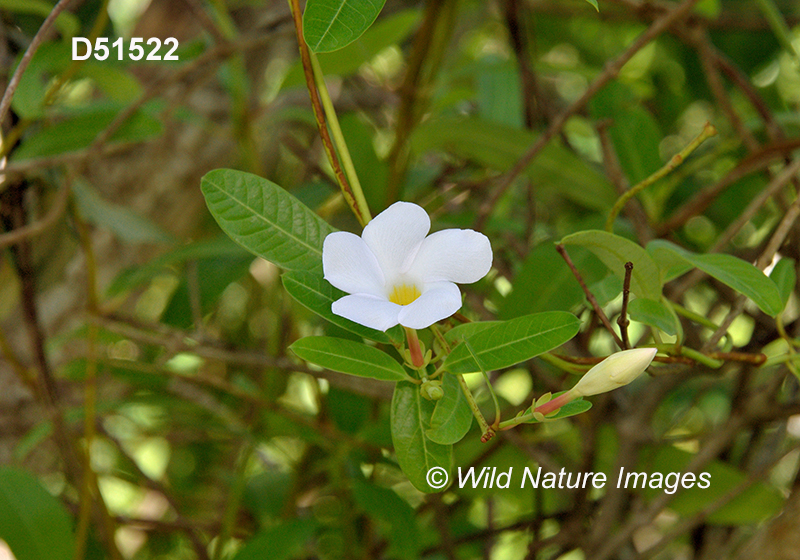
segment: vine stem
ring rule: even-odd
[[[340,162],[336,149],[338,147],[343,158],[349,159],[349,154],[336,118],[334,109],[324,81],[324,77],[318,64],[314,64],[315,59],[304,39],[302,27],[302,15],[299,4],[299,0],[288,0],[294,23],[304,74],[320,136],[327,156],[337,182],[348,205],[363,228],[370,221],[371,216],[359,184],[351,185]],[[328,130],[326,112],[329,112],[336,124],[331,124],[331,130],[338,129],[338,139],[335,145]],[[324,104],[329,104],[329,109],[325,109]],[[354,168],[350,168],[354,175]]]
[[[620,196],[612,208],[605,225],[605,230],[609,232],[613,232],[613,225],[615,220],[627,202],[646,188],[661,179],[683,163],[685,159],[701,145],[705,140],[716,135],[717,131],[715,127],[708,122],[706,122],[700,134],[696,137],[685,147],[679,152],[672,157],[668,163],[651,175],[640,182]]]

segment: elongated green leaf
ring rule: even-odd
[[[243,256],[249,253],[226,236],[222,235],[214,239],[200,241],[182,246],[158,256],[145,264],[124,270],[112,283],[108,290],[108,295],[112,297],[143,284],[151,280],[166,269],[182,264],[188,261],[215,258],[231,258]]]
[[[322,245],[325,237],[334,230],[323,220],[289,193],[266,179],[244,172],[225,169],[217,169],[206,174],[202,179],[201,188],[210,211],[224,231],[238,243],[255,254],[287,270],[302,270],[322,273]]]
[[[629,261],[634,265],[631,280],[631,291],[638,296],[658,301],[661,295],[662,284],[658,266],[646,250],[637,244],[625,238],[607,232],[596,230],[588,230],[569,235],[561,240],[561,244],[582,246],[590,250],[618,277],[624,278],[625,272],[625,263]]]
[[[261,560],[265,558],[272,560],[285,560],[298,557],[304,546],[310,542],[317,525],[314,519],[295,519],[260,531],[241,548],[234,557],[234,560]]]
[[[570,313],[556,311],[529,315],[498,324],[468,336],[472,348],[486,371],[501,369],[532,358],[557,347],[571,339],[579,331],[580,321]],[[465,345],[461,344],[455,348],[446,359],[443,365],[446,370],[455,374],[471,373],[481,370]]]
[[[788,302],[789,298],[794,290],[797,282],[795,264],[793,259],[784,257],[777,263],[771,272],[770,277],[776,285],[781,296],[784,309]]]
[[[328,52],[338,50],[359,38],[373,23],[383,7],[385,0],[308,0],[303,16],[303,32],[305,40],[310,50],[316,53]]]
[[[391,422],[392,440],[399,465],[410,481],[419,490],[426,493],[441,491],[441,488],[432,488],[425,477],[431,468],[438,467],[450,472],[452,459],[452,446],[439,444],[429,440],[425,434],[430,425],[430,419],[435,405],[421,397],[418,385],[403,380],[396,385],[391,405]]]
[[[331,304],[346,294],[332,286],[320,276],[313,273],[297,271],[293,271],[284,274],[282,278],[283,285],[288,293],[301,304],[326,320],[360,336],[377,342],[388,343],[392,340],[403,341],[403,330],[398,326],[383,332],[363,326],[335,314],[331,310]]]
[[[730,255],[717,253],[711,254],[695,254],[665,240],[656,240],[648,244],[648,250],[652,245],[654,254],[666,252],[679,257],[695,267],[740,293],[748,297],[765,313],[771,316],[775,316],[783,310],[783,304],[781,295],[775,283],[768,278],[763,272],[748,262]]]
[[[599,8],[597,0],[585,0],[591,5],[599,12]]]
[[[393,550],[388,553],[387,557],[398,557],[410,560],[418,560],[420,544],[418,528],[414,509],[394,491],[389,488],[382,487],[359,480],[355,480],[352,487],[353,496],[358,506],[373,518],[384,522],[385,526],[389,528],[389,536]]]
[[[663,165],[659,153],[659,143],[663,136],[654,117],[643,107],[637,103],[637,99],[629,87],[615,80],[603,88],[592,100],[590,106],[594,117],[600,119],[610,119],[614,123],[608,129],[621,165],[631,185],[638,183],[656,171]]]
[[[301,358],[317,365],[335,371],[352,375],[390,381],[398,381],[409,379],[402,366],[388,355],[376,348],[360,343],[348,340],[331,337],[307,337],[297,341],[290,346],[291,350]]]
[[[708,474],[708,482],[699,487],[703,480],[696,475],[693,486],[686,488],[678,488],[675,497],[669,507],[682,516],[690,517],[748,481],[747,474],[724,462],[715,460],[701,470]],[[760,482],[756,482],[739,494],[724,506],[707,517],[707,523],[726,525],[742,525],[760,522],[778,513],[784,505],[784,500],[779,490],[770,484]],[[667,488],[667,482],[674,485],[675,481],[665,479],[670,472],[682,476],[693,454],[678,449],[670,445],[666,445],[657,450],[651,464],[646,467],[648,477],[647,486],[643,493],[651,499],[661,495]],[[664,477],[659,485],[657,473],[661,473]]]
[[[472,424],[473,415],[458,381],[454,375],[445,374],[442,380],[444,393],[443,398],[437,401],[430,422],[431,428],[426,431],[426,435],[430,440],[443,445],[453,444],[461,440],[469,430]]]
[[[84,217],[92,223],[108,228],[123,241],[134,243],[162,243],[174,241],[173,237],[149,220],[135,213],[126,207],[118,205],[106,200],[86,181],[82,179],[76,179],[71,186],[77,204]]]
[[[445,334],[445,339],[451,344],[456,344],[463,341],[465,338],[470,337],[476,333],[504,323],[501,321],[477,321],[456,326]]]
[[[74,549],[71,519],[62,504],[45,490],[33,476],[26,472],[12,467],[0,467],[0,539],[5,540],[17,560],[69,560],[73,557]]]
[[[680,323],[674,312],[661,301],[656,301],[643,298],[639,298],[632,300],[629,304],[628,311],[631,319],[638,322],[655,327],[663,331],[670,336],[674,336],[678,334],[680,327]]]
[[[79,111],[52,125],[44,127],[27,138],[13,153],[13,161],[51,156],[75,151],[89,147],[95,139],[113,120],[125,106],[119,103],[100,103]],[[136,111],[112,136],[110,142],[135,142],[147,140],[161,134],[163,127],[159,120],[143,111]]]

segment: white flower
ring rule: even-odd
[[[430,228],[430,217],[419,205],[398,201],[367,223],[361,236],[346,232],[333,232],[324,239],[322,258],[324,278],[334,286],[350,294],[332,303],[333,313],[368,327],[384,331],[397,324],[414,329],[422,329],[455,313],[461,306],[461,294],[455,283],[472,283],[486,275],[491,268],[492,252],[488,237],[472,230],[448,229],[427,236]]]
[[[644,372],[651,363],[657,352],[656,348],[643,348],[620,351],[610,356],[590,369],[570,391],[575,396],[588,396],[606,392],[628,384]]]

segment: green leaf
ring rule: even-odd
[[[437,401],[430,422],[431,428],[426,431],[426,435],[430,440],[443,445],[453,444],[461,440],[469,430],[472,424],[473,415],[471,410],[458,381],[454,375],[444,374],[443,381],[444,398]]]
[[[356,40],[372,25],[383,7],[385,0],[308,0],[303,15],[303,32],[305,40],[310,50],[316,53],[329,52],[339,50]]]
[[[352,487],[353,497],[357,505],[373,519],[381,520],[388,529],[391,544],[394,551],[387,553],[387,557],[398,557],[413,560],[419,558],[420,543],[417,524],[414,509],[393,490],[359,480],[355,480]]]
[[[748,262],[731,255],[717,253],[711,254],[695,254],[664,240],[655,240],[648,244],[648,250],[653,246],[652,253],[666,252],[678,257],[738,292],[748,297],[765,313],[774,317],[783,310],[783,303],[781,295],[776,284],[772,281],[760,270]]]
[[[418,155],[430,150],[441,150],[501,172],[510,169],[536,139],[536,135],[527,131],[476,118],[451,118],[431,118],[415,129],[411,139],[412,148]],[[548,199],[557,201],[565,197],[585,207],[606,212],[611,208],[617,197],[608,180],[571,152],[556,142],[549,142],[526,169],[526,174],[533,184],[537,185],[537,196],[543,197],[543,204],[547,204]]]
[[[0,10],[17,13],[37,15],[45,18],[50,14],[54,5],[43,0],[0,0]],[[54,24],[63,37],[72,37],[80,30],[80,23],[78,17],[74,14],[67,11],[62,11],[56,19]]]
[[[226,236],[222,235],[213,239],[200,241],[182,246],[158,256],[143,265],[124,270],[112,283],[108,290],[109,297],[113,297],[148,282],[165,270],[179,266],[188,261],[216,258],[223,258],[242,257],[250,254]]]
[[[345,295],[345,293],[337,289],[317,274],[299,271],[293,271],[283,274],[282,279],[285,290],[298,302],[313,312],[332,323],[367,339],[382,343],[389,343],[393,340],[402,342],[404,334],[400,326],[394,327],[385,332],[380,331],[366,327],[335,314],[331,310],[332,303]]]
[[[319,53],[318,60],[324,75],[337,75],[344,77],[353,74],[364,64],[389,47],[402,41],[410,35],[420,18],[420,12],[416,10],[402,10],[390,16],[385,17],[371,27],[356,41],[341,50],[329,53]],[[302,63],[298,60],[288,71],[281,85],[285,88],[305,85]]]
[[[227,287],[247,274],[253,260],[251,255],[246,253],[238,255],[197,260],[196,268],[197,291],[200,315],[205,315],[211,311],[214,305]],[[188,329],[195,321],[193,314],[188,276],[191,272],[187,270],[181,277],[180,283],[173,293],[168,304],[161,317],[162,323]]]
[[[487,371],[504,368],[525,361],[559,346],[571,339],[579,331],[580,323],[577,317],[569,313],[557,311],[529,315],[503,322],[470,335],[468,339],[483,368]],[[444,369],[455,374],[476,372],[481,370],[465,345],[462,344],[454,348],[443,364]]]
[[[706,523],[725,525],[742,525],[758,523],[778,513],[784,505],[784,499],[777,488],[762,482],[757,482],[739,494],[724,506],[707,517]],[[683,517],[690,517],[721,498],[736,488],[748,482],[748,475],[727,463],[715,460],[701,470],[710,475],[710,485],[706,488],[697,487],[698,478],[692,488],[680,488],[669,507]],[[693,455],[672,446],[663,446],[656,452],[652,462],[647,469],[650,479],[656,473],[661,473],[666,477],[668,473],[677,473],[682,476]],[[664,491],[664,485],[660,489],[650,488],[651,479],[644,494],[653,499]]]
[[[597,12],[599,12],[599,8],[597,0],[586,0],[587,2],[595,8]]]
[[[438,467],[450,472],[452,459],[452,446],[438,444],[428,439],[424,434],[430,426],[430,420],[435,405],[421,397],[418,385],[403,380],[395,386],[391,407],[391,427],[393,444],[399,465],[410,481],[419,490],[426,493],[438,492],[442,489],[429,487],[425,476],[431,468]]]
[[[774,267],[769,277],[776,285],[780,294],[784,309],[787,304],[789,299],[796,286],[796,275],[795,260],[785,257],[779,260]]]
[[[625,272],[625,263],[629,261],[634,264],[631,280],[631,291],[638,296],[654,300],[660,300],[662,285],[658,266],[645,249],[630,240],[614,234],[598,230],[587,230],[564,237],[560,242],[565,245],[576,245],[584,247],[592,251],[618,278],[624,278]]]
[[[88,148],[99,134],[109,126],[124,106],[118,103],[99,103],[76,112],[63,120],[40,129],[24,139],[20,147],[13,152],[12,161],[52,156]],[[127,119],[111,137],[109,143],[130,142],[138,142],[150,139],[161,134],[164,128],[159,120],[143,111],[137,111]]]
[[[352,375],[390,381],[402,381],[410,378],[401,365],[387,354],[373,347],[353,341],[331,337],[307,337],[297,341],[290,346],[291,350],[302,359],[331,370]]]
[[[201,181],[201,188],[210,211],[224,231],[235,241],[253,253],[287,270],[302,270],[322,273],[322,245],[325,237],[334,230],[325,221],[283,189],[270,181],[249,173],[225,169],[217,169],[206,174]]]
[[[133,243],[160,243],[173,242],[174,238],[148,219],[136,214],[126,207],[115,204],[106,200],[84,179],[79,178],[74,180],[71,186],[78,207],[83,216],[90,222],[104,227],[110,230],[119,237],[121,241]]]
[[[317,526],[313,519],[295,519],[260,531],[242,547],[232,560],[262,560],[266,558],[273,560],[286,560],[297,557],[306,545],[311,541]]]
[[[503,319],[509,319],[531,313],[554,310],[568,311],[585,300],[585,294],[567,265],[557,252],[552,242],[543,242],[529,253],[513,281],[513,290],[500,304],[498,316]],[[606,273],[606,267],[588,251],[581,248],[570,249],[570,257],[588,285],[600,280]]]
[[[10,467],[0,467],[0,539],[5,540],[17,560],[72,560],[74,552],[74,542],[71,519],[61,502],[46,491],[32,475],[22,470]]]
[[[658,328],[670,336],[675,336],[682,331],[679,321],[673,310],[661,301],[656,301],[643,298],[638,298],[629,302],[628,311],[631,319],[638,322]]]
[[[663,163],[659,153],[659,143],[663,137],[653,116],[637,102],[636,98],[628,87],[616,81],[612,81],[592,98],[591,107],[593,116],[598,119],[611,119],[612,123],[608,130],[620,163],[631,185],[635,185],[662,167]]]
[[[456,344],[462,342],[465,338],[470,337],[474,334],[492,327],[503,324],[503,321],[477,321],[459,325],[453,328],[446,333],[445,336],[446,341],[452,344]]]

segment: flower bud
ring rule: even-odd
[[[658,351],[654,348],[643,348],[621,351],[613,354],[589,370],[570,391],[575,396],[588,396],[607,392],[628,384],[642,374],[652,361]]]
[[[421,396],[426,399],[432,401],[440,400],[444,396],[444,392],[442,388],[442,381],[438,380],[425,380],[420,387]]]

